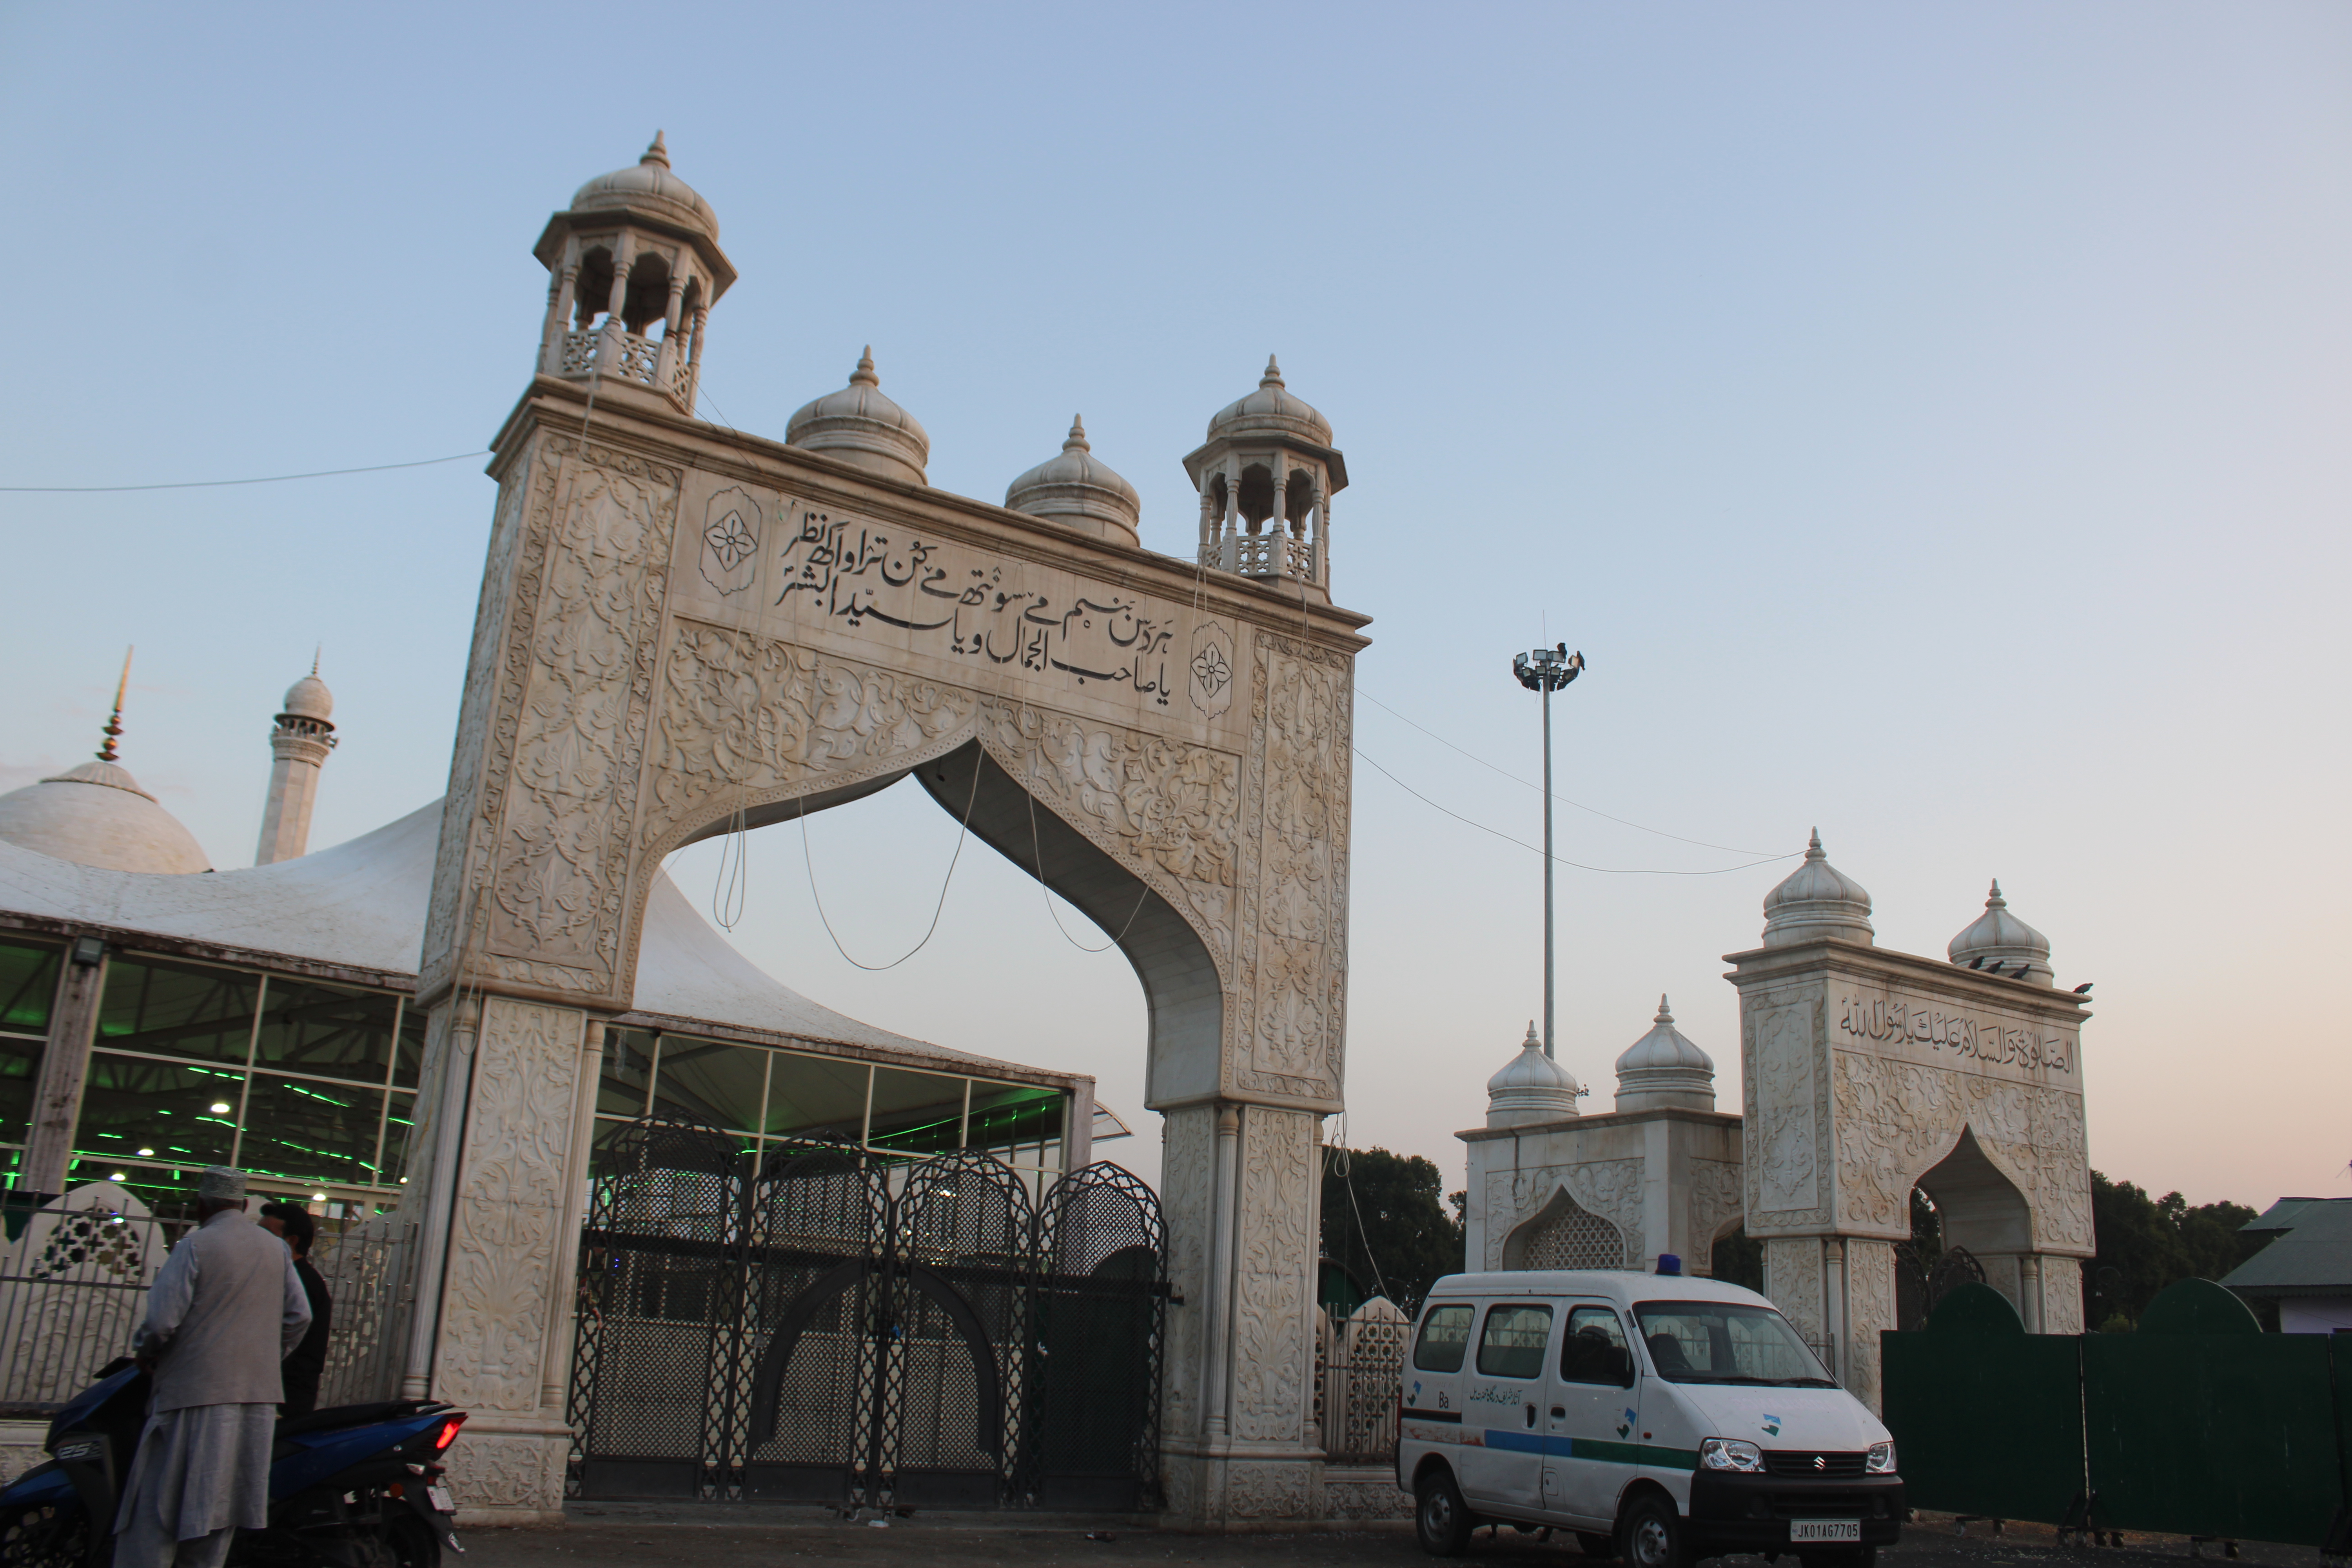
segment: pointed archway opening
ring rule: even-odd
[[[1563,1187],[1505,1240],[1503,1267],[1507,1269],[1622,1269],[1629,1266],[1624,1235],[1611,1222],[1580,1205]]]
[[[1949,1153],[1916,1179],[1916,1189],[1925,1196],[1937,1247],[1930,1277],[1948,1289],[1964,1270],[2000,1289],[2024,1313],[2019,1260],[2033,1249],[2031,1208],[2019,1188],[1986,1154],[1970,1129],[1963,1128]],[[1915,1198],[1914,1234],[1921,1229],[1920,1209]]]

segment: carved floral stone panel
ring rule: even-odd
[[[569,1304],[569,1282],[556,1279],[566,1168],[585,1016],[576,1010],[493,996],[485,1000],[448,1249],[435,1384],[436,1396],[478,1410],[531,1415],[539,1408],[541,1359],[549,1316]]]
[[[1252,826],[1246,843],[1240,939],[1241,992],[1250,1009],[1231,1076],[1242,1088],[1271,1094],[1336,1101],[1343,1071],[1349,797],[1351,698],[1347,660],[1279,636],[1261,631],[1256,637],[1257,677],[1253,696],[1244,818]]]
[[[1240,1151],[1240,1205],[1235,1236],[1234,1331],[1231,1349],[1233,1395],[1227,1426],[1236,1439],[1299,1441],[1311,1384],[1312,1346],[1309,1314],[1316,1249],[1312,1213],[1315,1119],[1311,1114],[1251,1105],[1244,1112]]]
[[[1847,1362],[1849,1391],[1876,1410],[1881,1397],[1880,1332],[1896,1328],[1895,1260],[1891,1243],[1851,1237],[1844,1242],[1848,1332]]]
[[[1236,1519],[1303,1520],[1310,1517],[1313,1473],[1311,1465],[1301,1462],[1270,1462],[1236,1459],[1230,1462],[1226,1480],[1226,1500],[1231,1515]]]
[[[1810,1237],[1769,1238],[1763,1242],[1765,1277],[1763,1292],[1808,1341],[1821,1342],[1826,1325],[1821,1240]]]
[[[1180,1108],[1164,1113],[1160,1198],[1169,1221],[1169,1279],[1171,1291],[1182,1303],[1170,1306],[1167,1319],[1162,1429],[1180,1439],[1198,1436],[1202,1426],[1201,1379],[1206,1357],[1205,1328],[1210,1310],[1208,1245],[1213,1224],[1214,1108],[1202,1104]]]
[[[1755,1125],[1748,1131],[1746,1144],[1754,1184],[1754,1211],[1762,1215],[1801,1217],[1822,1206],[1822,1184],[1818,1163],[1814,1069],[1813,1061],[1817,1004],[1808,997],[1759,1009],[1753,1020],[1750,1048],[1756,1082],[1750,1102],[1755,1108]]]
[[[561,1437],[464,1433],[454,1446],[449,1458],[449,1481],[460,1508],[556,1510],[562,1507],[566,1445]]]
[[[1685,1161],[1690,1187],[1688,1208],[1690,1226],[1688,1243],[1700,1264],[1712,1269],[1708,1258],[1714,1241],[1744,1215],[1743,1169],[1740,1163],[1693,1157]]]

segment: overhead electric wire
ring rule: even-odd
[[[1521,777],[1451,742],[1357,687],[1356,694],[1449,749],[1516,783],[1541,794],[1543,786]],[[1575,808],[1639,830],[1699,847],[1748,855],[1764,857],[1768,852],[1704,841],[1651,827],[1581,804],[1555,793],[1551,797]],[[1790,856],[1768,856],[1769,858],[1784,858]]]
[[[0,493],[109,493],[241,486],[422,468],[488,456],[488,451],[478,449],[430,459],[330,470],[239,479],[121,485],[80,486],[0,486]]]
[[[1412,787],[1357,747],[1354,754],[1419,801],[1464,824],[1542,856],[1542,848],[1455,812]],[[1708,876],[1726,874],[1790,858],[1800,851],[1783,855],[1763,856],[1738,866],[1701,870],[1680,870],[1658,868],[1604,868],[1578,862],[1555,855],[1557,863],[1596,873],[1624,875]]]

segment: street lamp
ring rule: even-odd
[[[1551,648],[1540,648],[1514,657],[1514,673],[1522,686],[1543,694],[1544,891],[1544,984],[1543,1043],[1547,1058],[1555,1058],[1555,935],[1552,801],[1552,754],[1549,703],[1551,693],[1571,683],[1585,668],[1581,651],[1570,655],[1563,642]]]

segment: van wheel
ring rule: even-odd
[[[1622,1555],[1630,1568],[1688,1568],[1691,1563],[1681,1522],[1670,1500],[1653,1492],[1636,1498],[1621,1517],[1619,1533]]]
[[[1415,1517],[1417,1539],[1426,1553],[1438,1557],[1458,1556],[1465,1548],[1476,1521],[1465,1505],[1451,1472],[1441,1466],[1433,1468],[1422,1478],[1418,1488]]]

